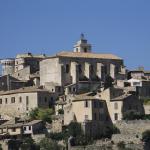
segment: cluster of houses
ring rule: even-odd
[[[11,120],[17,117],[21,118],[29,115],[30,111],[35,108],[53,108],[55,111],[55,116],[51,128],[52,126],[51,132],[61,132],[63,126],[67,126],[73,121],[81,123],[85,132],[94,136],[100,132],[103,132],[103,128],[108,125],[115,123],[123,118],[125,113],[130,110],[133,110],[144,115],[145,111],[141,99],[150,98],[150,71],[145,71],[142,67],[137,70],[128,71],[125,66],[122,58],[112,54],[102,54],[104,53],[97,54],[92,52],[92,47],[84,37],[82,34],[80,39],[74,46],[73,51],[63,51],[53,56],[39,55],[34,55],[31,53],[23,54],[19,54],[14,58],[9,58],[1,60],[2,70],[2,75],[0,78],[0,119],[2,123],[5,120]],[[0,125],[0,136],[4,137],[13,135],[20,136],[34,133],[34,124],[39,124],[39,120],[26,123],[17,120],[12,123],[6,122]]]

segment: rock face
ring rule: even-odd
[[[117,142],[124,141],[126,143],[133,143],[137,144],[142,143],[141,141],[142,137],[142,133],[146,130],[150,130],[150,120],[136,120],[132,121],[120,121],[116,123],[116,127],[120,130],[120,134],[116,134],[112,136],[112,141],[114,141],[114,143],[119,143]]]

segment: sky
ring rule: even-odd
[[[83,33],[88,41],[92,44],[92,51],[95,53],[111,53],[123,58],[124,62],[128,69],[134,69],[140,66],[144,66],[146,70],[150,70],[150,4],[150,0],[0,0],[0,59],[14,57],[19,53],[25,53],[30,52],[36,54],[40,54],[44,53],[48,55],[52,55],[60,51],[65,50],[72,51],[73,46],[80,37],[80,34]]]

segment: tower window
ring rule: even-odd
[[[84,52],[87,52],[87,48],[84,48]]]

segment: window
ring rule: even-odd
[[[87,48],[84,48],[84,52],[87,52]]]
[[[78,52],[78,48],[76,48],[76,52]]]
[[[15,103],[15,97],[11,97],[11,103]]]
[[[117,120],[118,120],[118,113],[115,113],[114,115],[114,119]]]
[[[84,104],[85,107],[88,107],[88,101],[85,101]]]
[[[26,105],[30,104],[29,103],[29,96],[26,96]]]
[[[22,128],[25,130],[23,131],[26,131],[26,127]]]
[[[47,97],[45,97],[45,104],[47,101]]]
[[[85,120],[88,120],[88,115],[85,115]]]
[[[2,99],[0,99],[0,104],[2,104]]]
[[[31,126],[29,126],[29,130],[31,130]]]
[[[97,108],[97,101],[94,101],[94,108]]]
[[[19,103],[22,103],[22,97],[19,97]]]
[[[5,104],[7,104],[8,100],[9,99],[5,98]]]
[[[66,73],[69,73],[70,69],[70,68],[69,64],[66,64]]]
[[[114,109],[118,109],[118,103],[116,103],[118,102],[114,103]]]
[[[74,86],[73,91],[74,92],[76,92],[76,88]]]
[[[94,120],[97,120],[97,115],[98,114],[94,113]]]
[[[12,128],[12,132],[16,132],[16,128]]]

